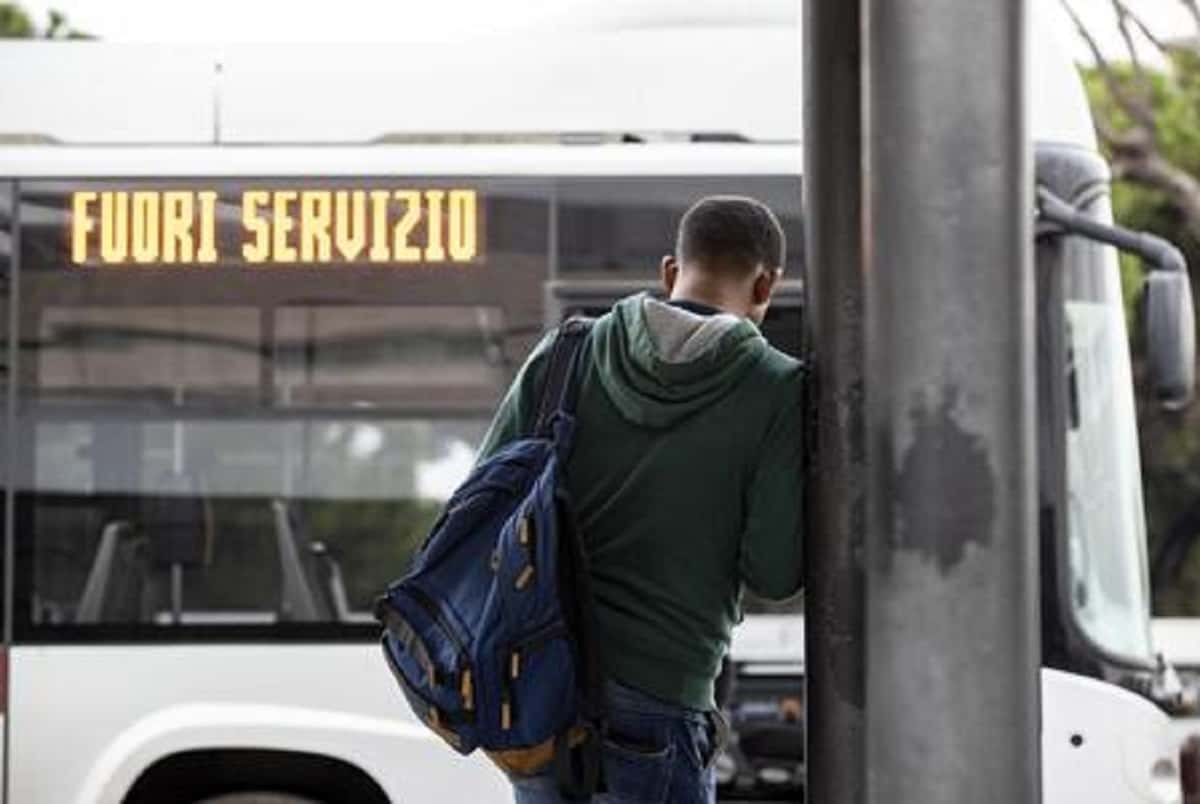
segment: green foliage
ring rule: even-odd
[[[1200,413],[1196,409],[1174,413],[1164,412],[1139,383],[1137,400],[1150,553],[1155,556],[1168,532],[1184,527],[1200,502]],[[1157,144],[1163,159],[1195,176],[1200,176],[1200,53],[1190,49],[1171,48],[1166,72],[1149,72],[1140,80],[1130,64],[1112,64],[1113,75],[1126,92],[1148,96],[1156,125]],[[1200,290],[1200,243],[1190,234],[1180,212],[1162,191],[1119,180],[1112,189],[1114,218],[1125,226],[1158,234],[1179,245],[1191,266],[1193,287]],[[1156,615],[1200,616],[1200,537],[1176,576],[1153,590]],[[1101,126],[1116,131],[1127,131],[1134,123],[1113,97],[1110,87],[1098,69],[1084,69],[1084,81],[1094,115]],[[1141,374],[1143,359],[1141,339],[1136,336],[1137,303],[1142,284],[1142,270],[1135,258],[1121,257],[1121,279],[1131,328],[1135,375]]]
[[[25,10],[15,3],[0,3],[0,38],[31,38],[36,35],[35,28],[32,20]]]
[[[49,10],[46,27],[39,30],[33,18],[18,2],[0,2],[0,39],[39,39],[62,40],[89,39],[94,37],[70,27],[64,14],[56,10]]]
[[[374,600],[390,582],[406,572],[414,553],[422,544],[441,509],[441,504],[425,500],[406,499],[393,501],[310,501],[305,506],[310,529],[309,538],[324,541],[338,560],[347,586],[347,596],[353,608],[369,612]]]

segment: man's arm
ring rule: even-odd
[[[498,408],[487,433],[484,438],[477,457],[477,463],[488,458],[507,444],[530,433],[534,426],[546,369],[546,365],[557,329],[546,334],[534,348],[515,378]]]
[[[747,496],[747,515],[740,556],[740,570],[743,581],[756,594],[769,599],[783,599],[797,592],[801,584],[802,448],[801,438],[803,413],[799,389],[801,380],[799,372],[795,382],[789,382],[788,402],[780,406],[765,439]]]

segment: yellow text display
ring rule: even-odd
[[[267,189],[246,188],[222,198],[215,190],[80,190],[71,193],[69,247],[71,262],[80,266],[245,264],[250,265],[314,265],[356,263],[386,265],[470,263],[479,256],[481,241],[478,191],[464,188],[332,189],[291,187]]]

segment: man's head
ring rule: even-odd
[[[772,291],[782,273],[786,246],[784,233],[775,215],[761,202],[745,196],[720,195],[703,198],[687,210],[680,222],[674,254],[663,257],[661,268],[663,286],[671,298],[702,302],[761,323],[769,304]]]

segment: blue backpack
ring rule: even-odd
[[[384,627],[382,653],[415,714],[454,749],[465,755],[480,747],[508,774],[530,775],[553,765],[561,793],[569,799],[586,799],[599,788],[600,739],[604,726],[602,679],[591,622],[592,602],[583,542],[574,521],[564,482],[564,464],[572,444],[577,365],[585,354],[590,321],[575,318],[564,323],[554,341],[533,435],[511,442],[477,467],[449,500],[407,575],[391,584],[376,604],[375,615]]]

